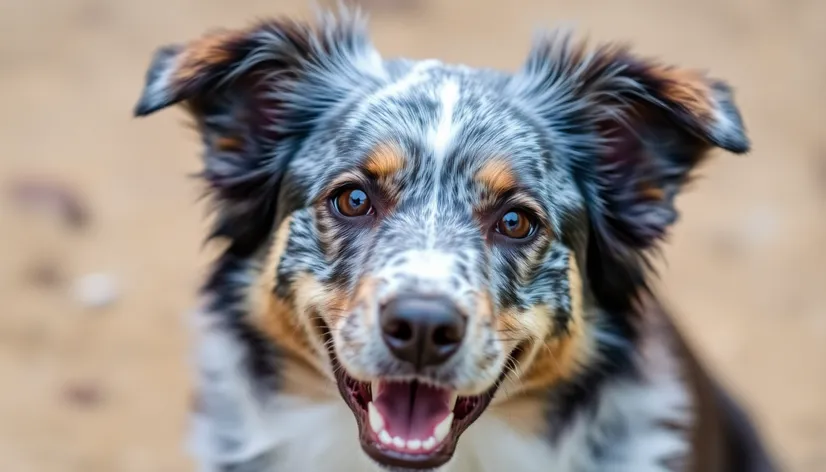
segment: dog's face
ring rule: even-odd
[[[643,252],[660,237],[674,218],[673,198],[690,171],[713,145],[742,153],[748,146],[728,88],[701,75],[638,60],[619,47],[588,52],[561,36],[548,38],[535,48],[524,70],[514,75],[432,62],[382,61],[367,40],[359,20],[324,18],[316,28],[288,22],[265,23],[247,30],[215,33],[187,45],[164,48],[155,56],[137,112],[142,115],[184,100],[196,120],[206,147],[204,175],[218,204],[216,233],[229,243],[209,286],[223,292],[226,309],[241,311],[236,322],[277,351],[273,365],[291,357],[308,362],[336,380],[341,395],[356,417],[363,449],[380,464],[404,468],[434,468],[450,460],[461,433],[484,413],[500,385],[514,395],[518,390],[553,389],[600,365],[631,322],[624,318],[639,286]]]

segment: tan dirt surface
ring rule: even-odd
[[[156,46],[193,37],[214,26],[240,26],[254,18],[277,14],[308,14],[308,3],[282,0],[0,0],[0,383],[0,472],[159,472],[193,470],[183,446],[189,381],[186,317],[211,254],[201,246],[206,224],[198,185],[186,175],[198,169],[198,142],[176,109],[143,121],[130,118],[150,55]],[[665,251],[660,288],[704,359],[751,409],[789,471],[826,471],[826,142],[819,122],[826,104],[826,2],[819,0],[697,0],[689,2],[658,0],[598,1],[370,0],[375,42],[386,56],[437,57],[448,61],[513,69],[522,62],[535,29],[570,24],[596,39],[631,40],[641,53],[683,65],[708,69],[734,84],[755,149],[745,158],[721,154],[703,170],[704,177],[678,201],[684,215]],[[15,184],[34,180],[61,183],[76,192],[88,214],[88,225],[69,228],[46,209],[20,206],[10,195]],[[90,296],[114,297],[113,303],[97,308],[84,307],[75,292],[81,276],[102,272],[111,279],[92,283]]]

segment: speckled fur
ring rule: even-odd
[[[226,244],[204,287],[204,304],[195,318],[198,408],[193,412],[192,446],[204,472],[378,471],[359,447],[355,420],[336,389],[327,351],[330,346],[349,375],[366,382],[375,378],[425,378],[469,395],[481,394],[505,376],[492,405],[464,435],[444,472],[543,471],[683,471],[693,464],[692,432],[699,411],[670,330],[662,329],[645,283],[648,253],[676,219],[673,198],[707,151],[715,147],[745,153],[749,145],[729,88],[721,81],[633,56],[627,48],[611,45],[590,49],[561,33],[540,37],[522,69],[514,74],[431,61],[383,60],[371,45],[361,16],[346,10],[337,15],[323,13],[315,25],[283,20],[265,21],[243,30],[213,33],[191,43],[160,48],[153,61],[135,114],[143,116],[180,102],[194,119],[204,141],[204,178],[216,209],[213,236]],[[407,289],[450,297],[469,319],[468,335],[459,352],[447,363],[416,373],[390,355],[377,330],[377,305]],[[344,222],[334,214],[329,203],[337,188],[357,182],[370,192],[378,213],[366,225]],[[537,235],[525,244],[501,243],[487,228],[512,203],[531,209],[538,219]],[[324,330],[332,333],[332,346],[324,345]]]

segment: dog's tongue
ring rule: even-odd
[[[393,383],[380,382],[378,391],[373,393],[373,402],[385,421],[385,427],[391,436],[412,439],[425,439],[433,435],[434,428],[451,413],[450,404],[451,391],[414,382],[410,383]]]

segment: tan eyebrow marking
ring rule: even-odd
[[[486,187],[491,191],[497,194],[501,194],[513,189],[517,186],[517,180],[510,165],[502,158],[494,158],[484,164],[480,170],[475,175],[475,180],[480,184]]]
[[[369,155],[364,167],[367,172],[377,178],[388,177],[398,172],[404,167],[406,160],[400,149],[397,145],[390,143],[382,143],[375,147]]]

